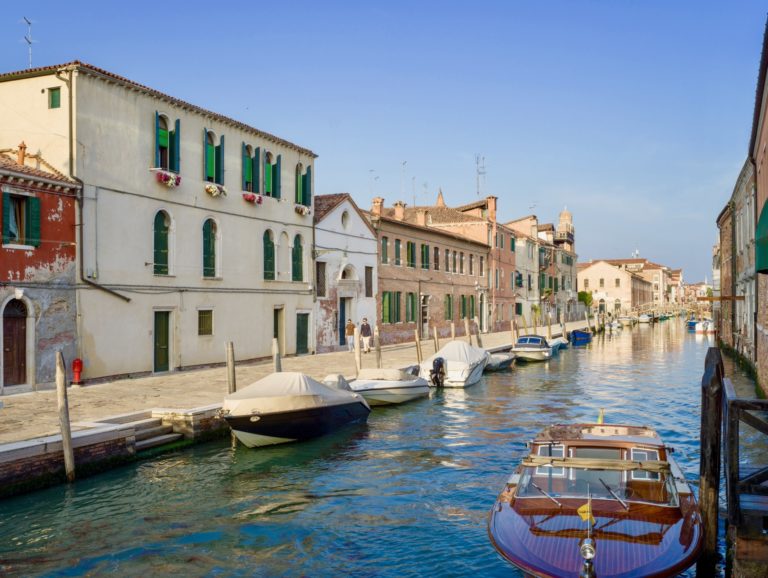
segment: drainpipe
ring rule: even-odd
[[[87,278],[84,273],[84,252],[83,245],[84,213],[83,209],[84,201],[84,182],[74,174],[74,153],[73,122],[73,84],[72,82],[73,74],[77,67],[76,65],[70,65],[57,71],[55,75],[58,79],[65,83],[68,89],[68,124],[69,140],[68,144],[69,148],[69,176],[80,185],[80,190],[77,195],[78,211],[80,216],[78,246],[79,244],[79,275],[82,282],[102,291],[106,292],[127,302],[131,302],[131,299],[121,294],[95,282]],[[62,75],[66,72],[67,76]]]

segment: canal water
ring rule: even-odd
[[[98,576],[110,573],[122,576],[182,575],[187,576],[519,576],[493,549],[486,535],[486,516],[505,480],[525,453],[525,443],[546,424],[595,420],[600,408],[605,408],[607,422],[641,423],[655,427],[667,443],[675,447],[678,460],[690,481],[698,478],[700,381],[709,338],[688,333],[679,319],[652,326],[637,326],[618,335],[598,336],[590,346],[566,350],[548,363],[520,365],[505,373],[485,376],[481,383],[466,390],[433,391],[430,398],[399,407],[373,410],[367,425],[351,427],[335,435],[305,443],[253,450],[219,441],[128,466],[89,479],[0,502],[0,576]],[[754,385],[730,365],[728,370],[742,395],[754,395]]]

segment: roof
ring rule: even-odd
[[[420,230],[447,237],[457,240],[481,246],[487,249],[489,246],[485,243],[471,239],[471,238],[449,232],[442,228],[435,227],[423,226],[407,220],[399,220],[384,214],[389,209],[383,209],[381,216],[375,216],[369,211],[360,211],[373,221],[377,219],[382,221]]]
[[[154,97],[168,101],[180,107],[201,114],[243,130],[254,133],[261,137],[287,147],[292,148],[315,159],[317,155],[310,150],[299,146],[291,142],[255,128],[247,124],[208,110],[171,96],[108,71],[80,61],[76,60],[67,63],[35,68],[0,74],[0,82],[53,74],[62,69],[74,67],[79,71],[91,74],[95,76],[105,77],[144,92]]]
[[[768,69],[768,20],[767,18],[763,39],[763,43],[757,83],[752,128],[748,152],[748,154],[754,161],[754,155],[753,153],[756,142],[758,127],[760,122],[766,81],[766,77]]]
[[[357,205],[349,193],[335,193],[337,194],[317,195],[314,198],[315,209],[314,210],[313,221],[316,226],[321,221],[334,209],[346,201],[349,202],[367,228],[370,230],[374,237],[376,237],[376,231],[372,226],[368,217]]]
[[[11,172],[17,175],[23,175],[35,179],[40,179],[46,181],[59,183],[63,186],[75,188],[79,188],[79,184],[75,181],[64,175],[52,167],[40,157],[36,155],[27,155],[28,159],[32,159],[39,160],[41,165],[46,169],[18,164],[17,160],[9,156],[4,152],[0,152],[0,172]]]

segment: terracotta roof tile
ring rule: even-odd
[[[51,181],[56,181],[60,182],[64,185],[73,186],[78,186],[76,182],[51,167],[46,162],[41,160],[41,162],[48,170],[38,168],[25,165],[19,165],[16,160],[5,154],[0,154],[0,170],[13,172],[35,178],[45,179]]]
[[[316,223],[323,219],[326,214],[346,199],[352,199],[348,193],[336,193],[338,194],[318,195],[314,196],[314,222]]]

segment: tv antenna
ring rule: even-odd
[[[481,185],[485,185],[485,177],[486,173],[485,164],[485,160],[484,156],[477,154],[475,155],[476,169],[476,183],[477,195],[480,196],[481,190]]]
[[[23,19],[27,26],[27,33],[24,37],[24,41],[28,44],[28,68],[31,69],[32,67],[32,44],[36,41],[33,41],[32,36],[32,24],[34,23],[25,16],[24,15]]]

